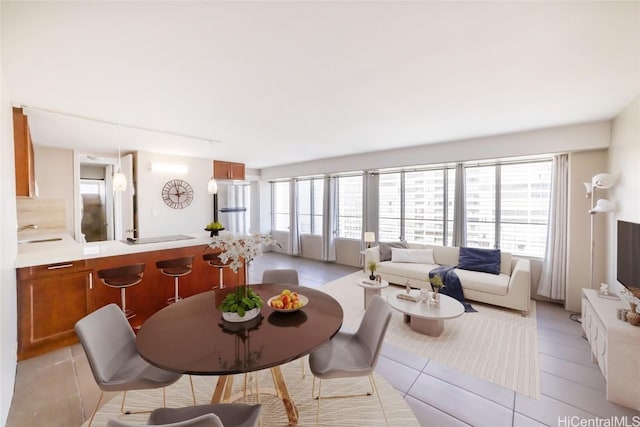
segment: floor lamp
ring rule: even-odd
[[[604,173],[600,173],[592,177],[591,183],[584,183],[587,191],[586,197],[591,199],[591,209],[589,210],[590,218],[590,237],[591,241],[590,252],[590,288],[594,290],[594,261],[595,249],[594,226],[595,216],[602,213],[612,212],[614,209],[614,204],[610,201],[606,199],[596,199],[597,190],[602,190],[611,188],[615,183],[611,175]]]

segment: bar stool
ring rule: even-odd
[[[188,256],[179,258],[160,261],[156,262],[156,266],[160,271],[163,274],[174,278],[175,295],[167,300],[168,305],[169,304],[176,302],[182,299],[179,295],[179,277],[189,274],[192,270],[194,256]]]
[[[223,269],[229,265],[229,263],[223,263],[218,256],[220,253],[207,253],[203,255],[203,260],[207,262],[210,265],[218,269],[219,273],[219,285],[220,283],[219,289],[224,289],[223,276]],[[216,287],[213,288],[216,289]]]
[[[121,297],[121,309],[127,319],[129,319],[135,316],[134,312],[126,308],[126,295],[125,291],[127,287],[133,286],[141,282],[145,267],[145,263],[134,264],[113,268],[98,270],[97,272],[98,278],[107,286],[120,289]]]

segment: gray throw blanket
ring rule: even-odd
[[[478,312],[468,303],[466,303],[464,296],[462,287],[459,278],[455,272],[454,273],[455,266],[441,266],[429,271],[429,277],[430,279],[437,275],[439,275],[442,279],[444,286],[439,292],[445,295],[447,295],[457,300],[462,303],[465,309],[465,312]]]

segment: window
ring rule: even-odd
[[[402,233],[402,216],[401,212],[402,198],[401,173],[388,173],[380,174],[379,179],[379,241],[397,241],[401,239]]]
[[[409,242],[414,242],[436,244],[451,244],[453,225],[453,193],[455,189],[455,169],[435,169],[430,170],[384,173],[380,175],[379,186],[379,241],[390,241],[405,240]]]
[[[357,239],[361,239],[362,233],[363,183],[363,178],[361,174],[358,176],[345,176],[337,177],[337,237],[342,238]]]
[[[272,230],[283,231],[289,231],[289,181],[282,181],[280,182],[271,182],[271,204],[272,210],[271,214],[272,224]]]
[[[544,256],[545,250],[551,180],[551,161],[472,167],[466,167],[466,188],[467,246],[491,248],[498,248],[514,254],[540,257]]]
[[[501,166],[501,196],[500,241],[500,248],[508,252],[540,257],[544,257],[545,251],[551,184],[551,174],[552,162],[541,162]]]
[[[322,215],[324,187],[322,178],[314,178],[312,179],[306,179],[298,181],[298,213],[300,233],[305,234],[322,235]]]
[[[467,240],[466,245],[471,247],[488,248],[492,248],[496,247],[496,174],[496,166],[491,166],[469,167],[465,168],[465,188]]]

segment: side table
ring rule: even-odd
[[[361,279],[356,282],[358,286],[362,287],[364,290],[364,307],[366,311],[367,304],[374,295],[381,295],[381,290],[384,288],[389,286],[389,282],[385,280],[381,280],[378,284],[373,284],[367,279]]]

